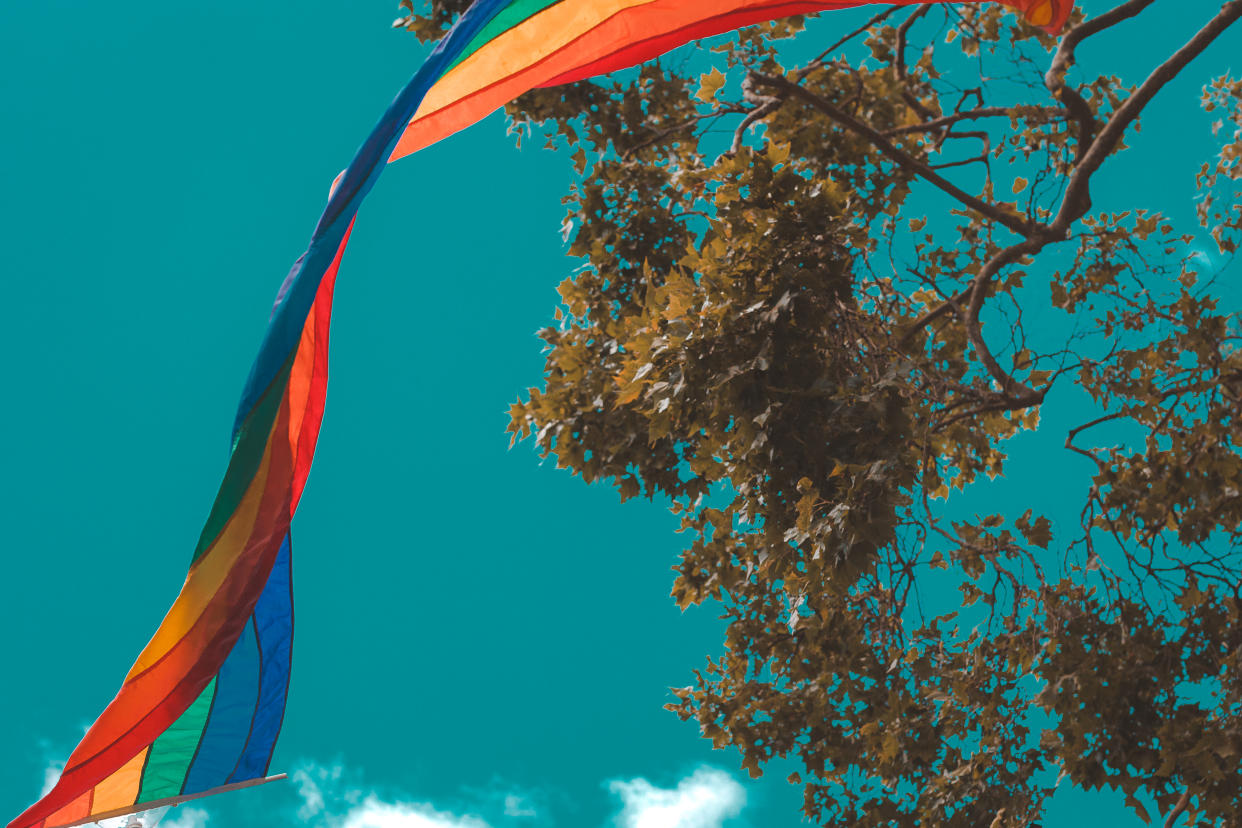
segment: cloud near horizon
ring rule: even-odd
[[[621,828],[720,828],[727,820],[737,816],[746,804],[746,790],[727,773],[714,768],[702,767],[670,789],[658,788],[642,777],[627,781],[615,780],[609,783],[609,790],[620,797],[623,808],[614,821]]]
[[[472,815],[459,816],[451,813],[439,811],[427,803],[386,802],[373,795],[348,811],[340,828],[490,828],[487,822]]]
[[[554,824],[534,806],[532,798],[511,789],[474,794],[476,805],[465,809],[447,809],[399,794],[390,796],[356,783],[340,764],[329,766],[306,763],[291,775],[301,802],[296,813],[300,821],[316,828],[519,828],[538,828]],[[704,766],[678,781],[674,788],[661,788],[642,778],[609,780],[605,787],[620,800],[620,809],[597,825],[621,828],[721,828],[746,805],[745,789],[725,771]],[[204,828],[197,824],[176,828]]]
[[[325,766],[314,763],[305,763],[291,774],[301,801],[297,814],[300,821],[329,828],[492,828],[485,820],[474,814],[460,815],[438,809],[429,803],[408,801],[403,798],[388,799],[353,782],[341,764]]]
[[[158,823],[159,828],[205,828],[209,819],[208,813],[200,808],[182,806],[182,807],[170,809]],[[172,818],[167,818],[170,812]]]

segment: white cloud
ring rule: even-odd
[[[325,810],[324,788],[332,790],[340,786],[344,768],[339,764],[328,767],[308,762],[294,771],[291,778],[297,787],[297,792],[302,801],[297,817],[307,821]]]
[[[307,762],[291,774],[300,802],[296,815],[307,828],[512,828],[550,825],[545,809],[536,806],[541,798],[496,781],[485,789],[463,789],[457,805],[421,801],[401,793],[388,793],[363,785],[357,774],[337,765],[325,766]],[[723,828],[726,821],[739,814],[747,801],[743,787],[728,774],[718,769],[703,767],[678,782],[674,788],[659,788],[643,778],[610,781],[607,788],[620,799],[621,808],[609,824],[618,828]],[[205,828],[195,823],[172,828]]]
[[[615,823],[622,828],[721,828],[725,820],[737,815],[745,805],[745,789],[724,771],[711,768],[701,768],[682,780],[672,789],[658,788],[640,777],[629,781],[615,780],[609,783],[609,790],[620,797],[623,808],[615,818]]]
[[[44,796],[50,792],[57,782],[64,769],[64,762],[51,761],[44,770],[42,789],[41,787],[40,797]]]
[[[458,816],[450,813],[438,811],[427,803],[386,802],[369,795],[364,801],[347,812],[342,823],[342,828],[490,828],[486,822],[473,816]]]
[[[342,765],[324,766],[307,762],[292,774],[301,803],[297,813],[300,820],[329,828],[491,828],[486,821],[474,815],[461,816],[437,809],[429,803],[384,799],[374,792],[350,783]],[[182,826],[179,828],[201,828],[201,826]]]
[[[159,822],[159,828],[205,828],[208,821],[208,815],[206,811],[193,807],[181,807],[172,809],[173,819],[164,819]],[[144,825],[148,824],[144,819]]]
[[[509,794],[504,797],[504,816],[520,818],[531,818],[537,815],[535,810],[526,797],[515,794]]]

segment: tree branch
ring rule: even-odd
[[[1181,796],[1164,823],[1164,828],[1173,828],[1179,818],[1187,809],[1189,805],[1189,788]]]
[[[1083,40],[1138,14],[1155,0],[1129,0],[1106,13],[1086,21],[1072,29],[1063,36],[1044,79],[1045,86],[1062,104],[1079,125],[1078,147],[1074,163],[1080,163],[1087,150],[1094,141],[1098,125],[1092,111],[1077,89],[1066,84],[1066,75],[1075,58],[1075,50]]]
[[[916,124],[888,130],[881,134],[887,137],[904,134],[933,131],[941,127],[949,126],[964,120],[973,120],[989,117],[1008,117],[1012,115],[1012,108],[995,106],[993,107],[982,107],[955,113]],[[1054,107],[1049,107],[1047,111],[1060,111]]]
[[[641,150],[649,147],[673,135],[696,126],[703,120],[720,117],[725,114],[734,113],[741,111],[736,107],[729,107],[716,109],[709,113],[698,114],[682,122],[661,130],[654,130],[651,136],[626,149],[620,154],[622,160],[628,160],[632,155]]]
[[[983,339],[979,317],[988,287],[996,274],[1003,268],[1018,261],[1025,256],[1037,254],[1052,239],[1042,235],[1036,235],[1008,247],[993,256],[983,267],[973,281],[970,294],[970,303],[966,311],[965,325],[969,339],[988,371],[1000,386],[1003,394],[1022,407],[1041,404],[1047,391],[1037,391],[1016,380],[1001,367]]]
[[[740,151],[746,130],[755,123],[778,109],[781,102],[777,100],[771,100],[760,105],[748,113],[736,128],[729,152],[733,156]]]
[[[1127,128],[1162,87],[1204,50],[1226,29],[1242,16],[1242,0],[1229,0],[1222,4],[1220,12],[1180,49],[1156,69],[1140,87],[1116,110],[1098,135],[1093,135],[1097,126],[1088,109],[1089,122],[1084,121],[1072,100],[1086,104],[1076,92],[1065,85],[1065,74],[1074,59],[1075,49],[1085,39],[1138,14],[1155,0],[1129,0],[1112,10],[1077,26],[1064,36],[1045,78],[1046,86],[1065,103],[1067,108],[1080,124],[1079,158],[1057,215],[1050,226],[1030,228],[1023,235],[1032,236],[1030,230],[1044,230],[1048,239],[1067,239],[1070,226],[1090,209],[1090,179],[1115,147]],[[900,342],[903,346],[920,330],[952,310],[969,297],[973,301],[987,271],[993,266],[995,259],[985,266],[970,288],[920,317],[902,337]],[[977,346],[983,342],[971,334],[972,343]]]
[[[957,310],[961,304],[970,298],[974,287],[969,287],[960,293],[919,317],[903,335],[899,341],[899,346],[904,347],[914,335],[927,326],[952,310]]]
[[[892,6],[878,13],[865,23],[840,39],[822,52],[794,75],[799,81],[816,68],[822,66],[826,58],[835,50],[859,35],[864,33],[900,10],[901,6]]]
[[[1136,120],[1145,107],[1163,87],[1231,25],[1242,17],[1242,0],[1227,0],[1216,15],[1180,49],[1156,69],[1125,102],[1121,104],[1092,142],[1073,172],[1060,210],[1050,227],[1062,238],[1073,222],[1085,215],[1091,206],[1090,179],[1116,147],[1128,126]],[[1119,20],[1137,13],[1153,0],[1133,0],[1113,10]],[[1086,34],[1105,28],[1102,24]],[[1097,22],[1109,16],[1104,14]]]
[[[937,173],[925,163],[899,149],[879,132],[868,125],[854,118],[826,99],[783,77],[763,75],[752,71],[750,76],[753,82],[801,99],[842,126],[868,139],[881,152],[903,169],[925,179],[963,204],[1020,235],[1027,236],[1036,233],[1038,228],[1019,215],[1007,212],[962,190]]]
[[[905,53],[909,31],[915,22],[929,12],[934,4],[924,2],[897,28],[896,58],[895,65],[898,77],[902,85],[902,98],[925,120],[933,118],[935,114],[922,104],[909,88],[909,78],[905,60]]]
[[[1095,419],[1071,429],[1067,434],[1064,447],[1090,459],[1102,470],[1106,464],[1089,451],[1073,444],[1076,436],[1083,431],[1113,420],[1129,416],[1129,412],[1115,412]]]

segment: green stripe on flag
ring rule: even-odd
[[[210,712],[216,686],[214,677],[195,701],[151,746],[141,782],[140,790],[136,804],[180,795],[184,781],[196,751]]]
[[[445,74],[487,43],[507,31],[516,27],[538,13],[562,1],[560,0],[515,0],[500,11],[475,37],[456,60],[445,70]]]

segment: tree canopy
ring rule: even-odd
[[[511,408],[511,432],[583,479],[670,504],[685,538],[672,596],[682,606],[716,601],[728,622],[726,640],[669,707],[719,747],[735,747],[754,776],[778,756],[796,760],[806,816],[823,825],[1031,826],[1058,784],[1119,789],[1142,818],[1233,824],[1242,807],[1242,328],[1222,279],[1242,234],[1242,79],[1209,77],[1198,105],[1214,114],[1218,151],[1186,187],[1110,213],[1093,210],[1105,168],[1145,151],[1139,118],[1161,89],[1222,38],[1238,45],[1242,0],[1183,5],[1197,27],[1188,40],[1145,45],[1151,73],[1131,87],[1089,56],[1093,38],[1121,37],[1153,0],[1129,0],[1089,19],[1080,10],[1056,39],[991,3],[878,7],[864,26],[849,32],[793,18],[749,29],[621,74],[526,94],[508,109],[516,129],[568,148],[581,177],[567,197],[566,233],[581,267],[561,283],[557,323],[545,329],[546,376]],[[1082,413],[1028,499],[987,515],[965,514],[960,493],[1006,473],[1007,441],[1056,415]],[[438,0],[429,11],[408,4],[397,24],[434,39],[467,1]],[[1040,486],[1081,494],[1074,522],[1038,510]],[[1166,216],[1191,198],[1197,220]]]

